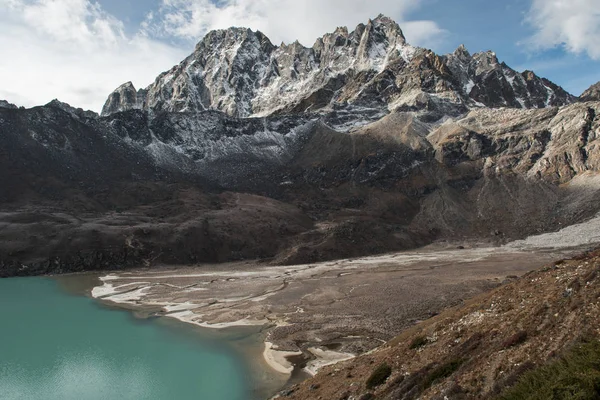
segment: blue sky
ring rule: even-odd
[[[518,70],[531,69],[577,95],[600,78],[600,0],[313,0],[6,0],[0,0],[0,51],[3,55],[0,65],[0,97],[21,105],[30,106],[44,103],[56,97],[71,104],[98,111],[107,95],[118,85],[130,80],[139,88],[150,84],[156,75],[176,64],[193,50],[195,44],[209,29],[243,26],[261,30],[277,44],[297,39],[309,47],[315,38],[342,25],[352,28],[382,12],[399,22],[411,44],[427,47],[441,54],[448,53],[463,43],[472,52],[494,50],[501,61]]]

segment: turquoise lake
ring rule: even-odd
[[[110,309],[87,297],[70,294],[62,290],[58,282],[49,278],[0,279],[0,400],[108,400],[112,399],[135,400],[184,400],[189,399],[212,400],[247,400],[253,398],[248,370],[243,357],[224,341],[195,334],[186,334],[185,330],[159,323],[151,319],[137,319],[130,312]]]

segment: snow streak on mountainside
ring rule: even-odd
[[[565,105],[576,99],[553,83],[530,72],[518,73],[499,61],[493,52],[471,54],[462,46],[447,56],[438,56],[430,50],[414,47],[407,43],[399,26],[392,20],[382,15],[364,25],[360,24],[352,33],[346,28],[339,28],[317,40],[311,49],[298,43],[275,45],[262,33],[239,27],[209,32],[197,46],[193,54],[169,71],[162,74],[147,89],[136,91],[131,82],[121,86],[110,96],[103,110],[103,115],[134,109],[172,112],[218,110],[235,117],[264,116],[273,114],[351,112],[356,121],[336,128],[365,124],[395,110],[428,112],[430,119],[463,113],[470,108],[485,106],[492,107],[536,108]]]

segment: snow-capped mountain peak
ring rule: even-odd
[[[306,47],[298,42],[276,46],[263,33],[245,28],[233,28],[211,31],[198,43],[193,53],[178,65],[161,75],[145,90],[136,91],[130,83],[122,86],[109,96],[102,115],[139,108],[157,111],[190,112],[217,110],[236,117],[263,116],[275,114],[316,113],[340,113],[356,120],[353,126],[382,116],[396,108],[432,114],[431,118],[460,114],[474,106],[536,108],[571,103],[575,98],[559,87],[534,75],[520,74],[499,61],[495,53],[490,51],[472,54],[462,45],[454,53],[444,56],[408,44],[399,25],[390,18],[380,15],[364,24],[359,24],[353,31],[340,27],[316,40],[312,47]]]

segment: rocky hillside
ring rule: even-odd
[[[600,101],[600,82],[597,83],[593,85],[585,91],[583,93],[580,97],[581,102],[582,101]]]
[[[492,51],[471,55],[462,45],[452,54],[439,56],[431,51],[408,44],[399,26],[391,19],[381,16],[365,24],[361,24],[351,32],[342,27],[318,39],[310,49],[298,43],[275,45],[262,33],[240,28],[234,28],[210,32],[196,47],[195,52],[177,66],[162,74],[148,88],[137,91],[131,83],[123,84],[109,97],[103,110],[103,115],[134,109],[174,112],[194,112],[217,109],[233,117],[263,116],[276,114],[329,113],[351,114],[351,125],[340,121],[334,128],[346,128],[378,119],[392,111],[422,111],[434,120],[446,115],[457,115],[475,107],[539,108],[573,103],[575,98],[553,83],[528,71],[519,73],[499,61]]]
[[[531,110],[505,109],[480,109],[441,124],[424,123],[413,113],[395,112],[378,121],[346,134],[330,129],[326,118],[314,119],[307,115],[241,119],[218,112],[150,114],[142,110],[132,110],[99,119],[55,102],[31,110],[0,108],[0,130],[3,138],[0,165],[8,173],[0,175],[0,184],[12,190],[0,192],[2,202],[0,264],[3,275],[105,268],[143,264],[215,262],[253,258],[271,258],[277,263],[301,263],[412,248],[442,239],[487,241],[496,243],[558,228],[590,218],[598,211],[598,151],[600,102]],[[248,195],[251,201],[239,201]]]
[[[18,108],[17,106],[5,100],[0,100],[0,108],[5,108],[14,109]]]
[[[408,330],[376,351],[324,369],[313,378],[283,392],[281,397],[293,399],[364,399],[515,399],[569,398],[596,399],[600,372],[600,311],[597,303],[600,296],[600,251],[583,256],[548,265],[517,280],[421,323]]]

